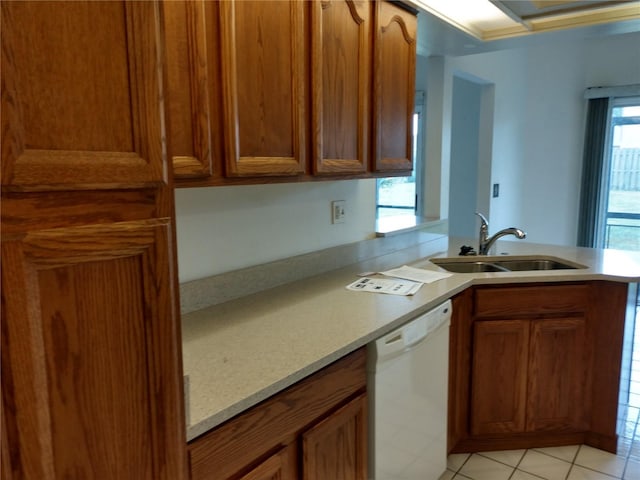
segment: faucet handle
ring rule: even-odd
[[[475,212],[475,216],[476,215],[481,218],[482,226],[488,227],[489,224],[487,219],[486,218],[483,214],[479,212]]]

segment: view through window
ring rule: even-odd
[[[620,99],[612,102],[609,135],[607,189],[605,215],[601,223],[600,233],[602,238],[602,243],[605,248],[610,248],[640,251],[640,97],[631,99]]]
[[[420,191],[419,182],[415,181],[419,177],[420,165],[422,154],[422,146],[423,116],[421,95],[416,95],[416,105],[413,117],[412,142],[412,154],[413,170],[410,177],[394,177],[377,179],[377,218],[404,215],[419,215],[419,199]]]

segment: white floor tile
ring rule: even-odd
[[[468,453],[464,453],[460,454],[452,454],[448,456],[447,461],[447,468],[456,472],[460,469],[460,468],[471,455]]]
[[[621,430],[617,432],[619,435],[625,438],[633,439],[636,427],[636,422],[633,422],[627,421],[623,423],[622,428]]]
[[[627,458],[630,453],[632,442],[631,438],[625,438],[620,436],[618,440],[617,449],[617,455],[621,457]]]
[[[460,470],[459,473],[460,473],[475,480],[508,480],[513,472],[513,468],[479,455],[473,454],[467,461]]]
[[[536,476],[526,472],[520,470],[516,470],[512,476],[510,480],[540,480],[541,477]]]
[[[528,450],[520,463],[517,469],[539,476],[548,480],[565,480],[572,464],[560,459],[532,450]]]
[[[596,471],[621,478],[624,471],[625,462],[625,458],[597,449],[584,445],[580,448],[574,464],[583,466]]]
[[[456,473],[450,470],[446,470],[439,478],[438,480],[450,480],[454,478],[455,474]]]
[[[566,480],[612,480],[619,477],[614,477],[582,467],[578,465],[574,465],[571,470]]]
[[[509,450],[499,451],[481,452],[480,455],[484,456],[497,461],[513,467],[516,467],[522,458],[526,450],[522,449],[520,450]]]
[[[572,463],[573,462],[580,447],[580,445],[571,445],[567,446],[549,447],[539,448],[535,448],[534,450],[556,458]]]
[[[640,461],[640,442],[634,440],[631,444],[631,448],[630,450],[629,457],[635,460],[636,461]]]
[[[640,460],[636,460],[630,458],[627,463],[623,478],[626,480],[636,480],[640,479]]]

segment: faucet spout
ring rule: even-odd
[[[489,225],[487,219],[481,213],[475,212],[481,218],[481,224],[479,234],[479,242],[478,255],[487,255],[493,244],[500,238],[507,235],[513,235],[520,239],[526,238],[526,232],[518,228],[512,227],[503,229],[495,233],[493,236],[489,237],[488,233]]]

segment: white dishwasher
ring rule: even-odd
[[[448,365],[449,329],[452,307],[449,299],[448,301],[410,321],[400,328],[369,344],[367,349],[369,408],[369,477],[378,480],[437,480],[446,468]]]

